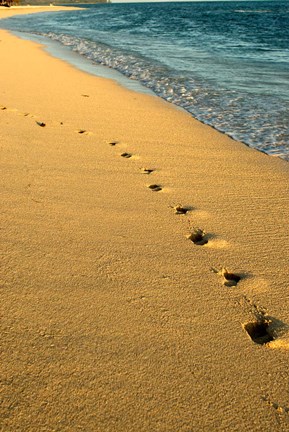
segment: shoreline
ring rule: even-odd
[[[17,38],[6,31],[0,30],[2,68],[0,78],[0,127],[2,182],[1,246],[3,267],[0,272],[2,315],[3,388],[4,402],[1,415],[4,432],[48,430],[102,432],[113,430],[126,432],[214,430],[276,432],[289,426],[289,403],[287,386],[289,346],[288,252],[289,170],[287,161],[264,154],[232,139],[159,98],[131,91],[110,80],[84,73],[62,60],[49,56],[39,44]],[[240,278],[234,280],[215,273],[212,269],[226,268]],[[254,323],[262,327],[266,343],[262,344],[252,329]],[[201,229],[201,239],[195,241],[193,227]],[[180,206],[186,214],[177,214]]]
[[[42,36],[29,34],[30,33],[21,33],[17,31],[11,31],[9,32],[22,39],[34,42],[42,45],[44,50],[51,56],[59,59],[84,72],[97,77],[109,79],[114,81],[126,88],[130,90],[155,96],[157,96],[154,92],[137,81],[131,80],[116,70],[96,63],[92,63],[87,59],[58,42]]]
[[[201,123],[210,127],[233,140],[267,155],[289,162],[288,156],[286,152],[282,151],[282,147],[263,149],[261,143],[262,142],[253,144],[239,136],[227,130],[218,127],[218,125],[212,124],[208,121],[204,120],[195,112],[191,112],[187,108],[170,101],[166,99],[166,97],[159,94],[150,86],[139,81],[130,79],[120,71],[110,67],[94,62],[93,63],[87,58],[65,46],[60,42],[43,36],[26,33],[22,36],[18,31],[10,31],[18,37],[30,40],[44,45],[44,49],[51,55],[67,62],[78,69],[97,76],[114,80],[120,84],[131,90],[143,93],[152,94],[171,104],[177,109],[183,110],[193,117],[193,118]],[[74,7],[67,9],[66,6],[61,7],[60,11],[81,9],[81,7]],[[51,5],[49,10],[42,10],[42,12],[49,12],[58,11],[53,9],[55,6]],[[22,12],[26,14],[25,10],[28,6],[16,6],[15,9],[24,9]],[[40,8],[46,8],[46,5]],[[46,40],[41,40],[41,37]]]

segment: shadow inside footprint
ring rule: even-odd
[[[236,286],[241,279],[241,276],[238,275],[234,273],[230,272],[225,268],[223,268],[220,270],[213,268],[211,268],[211,271],[223,277],[223,285],[230,287],[235,286]]]
[[[156,170],[152,169],[146,168],[142,168],[140,169],[142,174],[150,174]]]
[[[128,153],[124,152],[126,153],[122,153],[121,156],[122,157],[127,158],[127,159],[132,157],[132,154]]]
[[[227,271],[227,269],[222,269],[222,275],[224,278],[223,284],[226,286],[236,286],[239,281],[240,281],[241,277],[233,273]]]
[[[36,121],[36,124],[41,127],[45,127],[47,125],[43,122],[40,122]]]
[[[189,210],[186,208],[179,205],[174,207],[175,210],[175,214],[186,214]]]
[[[162,189],[162,187],[161,186],[156,184],[151,184],[153,185],[149,185],[148,188],[155,192],[161,191]]]
[[[208,240],[206,234],[202,229],[198,228],[194,228],[192,233],[186,237],[190,240],[195,244],[198,245],[204,245],[208,243]]]
[[[248,323],[243,326],[246,331],[254,343],[256,343],[262,345],[266,344],[274,340],[274,338],[270,330],[270,321],[268,321],[264,319],[260,319],[253,322]]]
[[[183,206],[180,204],[173,206],[169,206],[175,210],[175,214],[179,215],[183,215],[187,214],[191,209],[192,211],[192,207],[189,207]]]
[[[113,142],[109,142],[110,147],[111,146],[114,146],[118,144],[118,141],[111,141]]]

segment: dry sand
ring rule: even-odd
[[[289,430],[289,329],[288,261],[289,163],[249,148],[204,125],[158,98],[131,92],[111,81],[84,74],[62,61],[49,57],[38,44],[18,39],[4,31],[0,31],[0,56],[1,230],[1,384],[2,388],[1,431],[134,432],[256,431],[269,432]],[[254,343],[244,328],[247,322],[260,322],[266,344]],[[242,278],[235,286],[225,286],[224,277],[211,271],[212,267],[218,269],[225,267]],[[206,245],[194,244],[188,237],[195,226],[205,231]],[[180,204],[188,208],[187,215],[177,215],[173,207]],[[141,168],[155,169],[151,174],[142,173]],[[159,185],[163,190],[150,190],[149,185]],[[132,154],[130,158],[121,157],[123,153]]]

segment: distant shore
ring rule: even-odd
[[[184,432],[199,431],[278,432],[289,428],[289,403],[287,386],[289,351],[289,327],[288,273],[289,251],[288,221],[289,209],[289,164],[281,159],[267,156],[238,142],[195,120],[191,116],[156,97],[129,91],[113,81],[83,73],[61,60],[50,57],[39,44],[18,38],[0,29],[0,92],[1,192],[1,251],[0,290],[2,310],[1,333],[3,403],[0,415],[2,431],[121,432]],[[18,14],[75,9],[68,7],[0,8],[0,18]]]
[[[52,12],[74,10],[81,9],[81,6],[78,7],[74,6],[56,6],[52,4],[48,6],[28,5],[17,6],[5,7],[0,7],[0,19],[7,18],[17,15],[26,14],[38,13],[45,12]]]

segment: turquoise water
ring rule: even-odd
[[[276,1],[244,2],[198,2],[89,5],[84,10],[73,12],[49,13],[11,18],[0,22],[1,27],[44,36],[69,47],[91,61],[117,70],[132,80],[137,80],[163,98],[189,111],[194,117],[247,144],[269,154],[289,159],[289,3]]]

